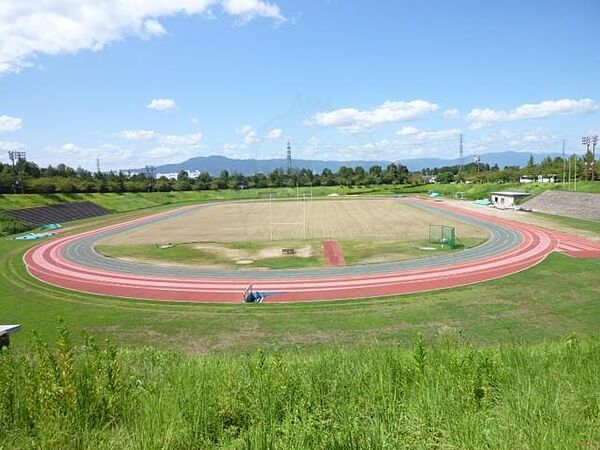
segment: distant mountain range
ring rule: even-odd
[[[212,176],[217,176],[223,169],[231,173],[237,172],[246,175],[261,172],[267,174],[278,168],[287,168],[287,163],[285,159],[231,159],[226,157],[213,155],[205,157],[195,157],[183,162],[163,165],[155,167],[156,173],[171,173],[183,170],[195,171],[199,170],[208,172]],[[374,165],[380,165],[384,167],[391,161],[378,160],[331,161],[315,160],[304,160],[294,159],[293,168],[305,168],[320,173],[323,169],[328,168],[335,172],[342,166],[351,167],[361,166],[366,169]],[[521,152],[505,151],[507,152],[490,153],[481,155],[481,162],[492,165],[497,164],[501,169],[505,166],[525,166],[531,152]],[[406,159],[395,161],[407,166],[410,171],[418,171],[422,169],[456,165],[460,164],[460,159],[422,158]],[[541,161],[544,157],[549,156],[553,158],[561,155],[557,153],[533,153],[536,162]],[[475,161],[473,155],[464,156],[464,164]],[[133,172],[143,172],[145,169],[132,169]]]

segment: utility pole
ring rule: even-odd
[[[463,159],[464,155],[463,148],[463,133],[460,133],[459,142],[459,157],[460,161],[459,172],[459,179],[462,174],[463,168]]]
[[[18,190],[20,193],[24,193],[23,174],[23,166],[26,160],[26,151],[8,151],[9,158],[12,164],[12,174],[13,176],[12,191],[16,194]]]
[[[154,192],[155,188],[155,167],[146,165],[145,168],[146,172],[147,184],[147,189],[149,193]]]

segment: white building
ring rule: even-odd
[[[503,191],[498,192],[492,192],[491,195],[490,200],[495,207],[502,209],[513,208],[516,204],[516,200],[532,195],[529,193],[523,192]]]

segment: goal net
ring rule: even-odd
[[[456,236],[455,227],[448,226],[442,225],[429,225],[429,242],[452,248],[458,247],[458,244]]]

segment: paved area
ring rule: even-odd
[[[113,259],[101,256],[94,251],[95,243],[110,236],[177,216],[184,216],[211,205],[189,206],[45,242],[33,248],[25,254],[24,259],[30,274],[42,281],[69,289],[98,294],[145,299],[172,301],[238,303],[243,290],[251,283],[257,291],[269,293],[268,302],[291,302],[331,300],[393,295],[454,287],[502,277],[524,270],[542,261],[550,252],[559,251],[574,257],[600,257],[600,243],[534,226],[508,220],[449,204],[411,198],[396,200],[417,209],[444,217],[463,221],[487,230],[491,237],[485,244],[459,252],[412,261],[314,269],[255,271],[235,271],[157,266]]]

